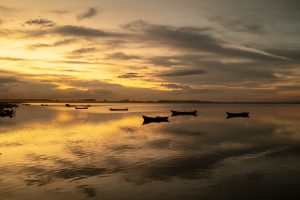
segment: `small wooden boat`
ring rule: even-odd
[[[234,113],[226,112],[227,114],[227,118],[242,117],[248,117],[249,119],[249,112],[244,112]]]
[[[185,115],[190,115],[197,116],[197,110],[193,111],[177,111],[171,110],[172,114],[172,116]]]
[[[144,120],[144,124],[153,123],[168,122],[169,122],[168,118],[169,119],[168,115],[167,117],[159,117],[161,116],[154,117],[150,117],[142,115],[142,116]]]
[[[67,107],[76,107],[74,105],[66,104],[64,105]]]
[[[75,106],[75,109],[88,109],[90,107],[88,106]]]
[[[128,111],[128,108],[109,108],[110,111]]]

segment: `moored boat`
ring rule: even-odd
[[[234,113],[226,112],[227,114],[227,118],[240,117],[249,117],[249,112],[242,112]]]
[[[77,109],[88,109],[90,107],[88,106],[74,106],[76,110]]]
[[[156,116],[158,117],[150,117],[142,115],[142,116],[144,120],[144,124],[153,123],[168,122],[170,121],[168,120],[169,118],[168,116],[164,117]]]
[[[128,111],[128,108],[109,108],[110,111]]]
[[[192,115],[196,116],[197,114],[197,110],[191,111],[177,111],[171,110],[172,114],[172,116],[183,115]]]

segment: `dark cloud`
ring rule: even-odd
[[[177,56],[156,56],[158,57],[154,57],[148,58],[148,59],[147,63],[154,64],[152,65],[164,67],[169,67],[181,65],[186,65],[186,62],[184,62],[176,57]]]
[[[77,16],[77,20],[80,20],[78,21],[85,19],[93,17],[97,15],[99,11],[98,10],[97,8],[91,8],[89,9],[85,12]]]
[[[65,25],[67,26],[62,26],[55,28],[52,32],[52,33],[57,34],[64,36],[70,36],[87,37],[107,37],[118,36],[122,36],[119,34],[104,31],[97,29],[89,28],[81,26]],[[48,34],[46,33],[41,33],[44,34]]]
[[[172,77],[175,76],[173,77],[182,76],[189,76],[193,75],[206,74],[207,72],[205,70],[201,69],[183,69],[181,70],[176,70],[168,71],[164,73],[161,73],[160,76],[168,76]]]
[[[25,22],[25,25],[36,25],[42,27],[52,27],[56,24],[52,21],[47,19],[41,18],[37,19],[32,19]]]
[[[271,49],[267,50],[270,51],[272,53],[282,55],[288,58],[299,61],[300,59],[300,48],[291,48],[289,49],[284,48],[280,49]]]
[[[0,77],[0,85],[8,84],[23,83],[25,82],[23,82],[18,80],[17,78],[13,77]]]
[[[221,26],[222,26],[227,29],[238,32],[252,33],[255,34],[265,34],[266,32],[265,28],[263,25],[256,23],[250,22],[245,20],[237,19],[229,19],[222,17],[216,17],[211,20],[218,22]]]
[[[145,77],[138,74],[139,73],[130,72],[119,76],[117,77],[119,78],[128,78],[126,79],[130,78],[134,78]]]
[[[106,59],[110,59],[121,60],[130,60],[135,59],[139,59],[142,57],[135,55],[128,55],[122,52],[115,52],[117,53],[110,54],[106,56]]]
[[[0,60],[13,61],[27,61],[27,59],[15,57],[0,57]]]
[[[212,54],[220,55],[228,57],[241,58],[246,58],[258,60],[280,60],[285,59],[279,56],[270,54],[270,53],[248,48],[241,48],[230,46],[228,46],[225,42],[215,38],[213,34],[209,28],[186,27],[176,27],[150,24],[142,21],[135,21],[122,27],[127,30],[133,31],[140,34],[138,39],[144,42],[153,43],[156,45],[166,46],[170,48],[176,48],[177,50],[204,52]]]
[[[77,49],[71,52],[71,54],[82,54],[91,53],[97,51],[97,49],[92,47],[90,48],[83,48]]]
[[[76,41],[76,39],[64,39],[66,40],[62,40],[52,43],[52,44],[36,43],[38,44],[29,45],[28,48],[34,50],[40,48],[55,47],[67,45],[72,43]]]
[[[163,83],[165,84],[161,84],[161,86],[169,89],[190,89],[191,87],[187,85],[183,85],[172,83]]]

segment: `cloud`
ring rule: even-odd
[[[52,27],[56,24],[52,21],[47,19],[41,18],[37,19],[32,19],[25,22],[26,25],[35,25],[43,27]]]
[[[40,48],[55,47],[67,45],[72,43],[76,41],[76,39],[66,39],[64,40],[60,40],[51,44],[37,43],[38,44],[29,45],[28,48],[32,50],[34,50]]]
[[[267,50],[271,52],[272,53],[282,55],[288,58],[299,61],[300,59],[300,48],[294,48],[286,49],[288,48],[283,48],[281,49],[269,49]]]
[[[202,28],[194,27],[177,27],[161,25],[156,25],[147,23],[143,21],[136,21],[125,25],[123,28],[132,32],[139,33],[136,37],[139,41],[143,41],[143,43],[151,43],[156,46],[158,45],[163,46],[174,49],[185,51],[208,53],[218,55],[234,58],[245,58],[259,60],[284,60],[285,58],[281,56],[274,55],[270,53],[260,50],[230,45],[222,40],[218,39],[213,36],[212,29],[206,27]]]
[[[189,76],[202,74],[206,74],[207,72],[205,70],[201,69],[183,69],[181,70],[172,70],[162,73],[160,73],[160,76],[174,77],[181,76]]]
[[[187,85],[183,85],[172,83],[163,83],[165,84],[161,84],[160,86],[170,89],[190,89],[191,87]]]
[[[99,11],[98,10],[98,9],[93,7],[93,8],[88,9],[87,11],[77,16],[77,20],[80,20],[78,21],[85,19],[93,17],[97,15]]]
[[[234,19],[230,19],[222,17],[216,17],[211,20],[218,22],[221,26],[222,26],[227,29],[229,29],[233,31],[240,32],[250,33],[257,34],[264,34],[268,31],[266,31],[264,26],[260,24],[247,21],[248,20]]]
[[[126,78],[124,79],[134,78],[145,77],[143,76],[138,75],[138,73],[130,72],[119,76],[117,77],[119,78]]]
[[[66,26],[62,26],[58,27],[53,30],[52,29],[52,33],[57,34],[64,36],[72,36],[89,37],[107,37],[120,36],[120,34],[113,33],[104,31],[102,30],[90,28],[85,27],[81,26],[67,25]],[[42,33],[45,34],[47,34],[47,32]]]
[[[21,83],[25,83],[21,81],[20,82],[17,78],[10,76],[6,77],[0,77],[0,84],[1,86],[5,84],[10,84]]]
[[[110,59],[121,60],[130,60],[135,59],[139,59],[142,57],[135,55],[128,55],[122,52],[115,52],[117,53],[110,54],[106,56],[106,59]]]
[[[0,57],[0,60],[11,61],[28,61],[28,59],[15,57]]]
[[[92,47],[93,48],[83,48],[77,49],[72,51],[71,54],[84,54],[93,52],[97,51],[97,49]]]

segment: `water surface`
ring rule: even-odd
[[[170,104],[99,104],[86,110],[77,110],[56,104],[45,107],[36,105],[19,107],[15,118],[0,118],[0,199],[14,200],[29,199],[33,200],[74,199],[159,199],[163,200],[192,199],[220,200],[225,199],[300,199],[300,107],[288,105],[275,106]],[[163,123],[143,125],[142,114],[152,116],[170,116],[170,109],[187,110],[199,110],[199,116],[183,116],[171,117],[169,123]],[[240,118],[226,119],[226,111],[237,112],[250,111],[250,118]],[[129,107],[129,112],[109,112],[108,107]]]

